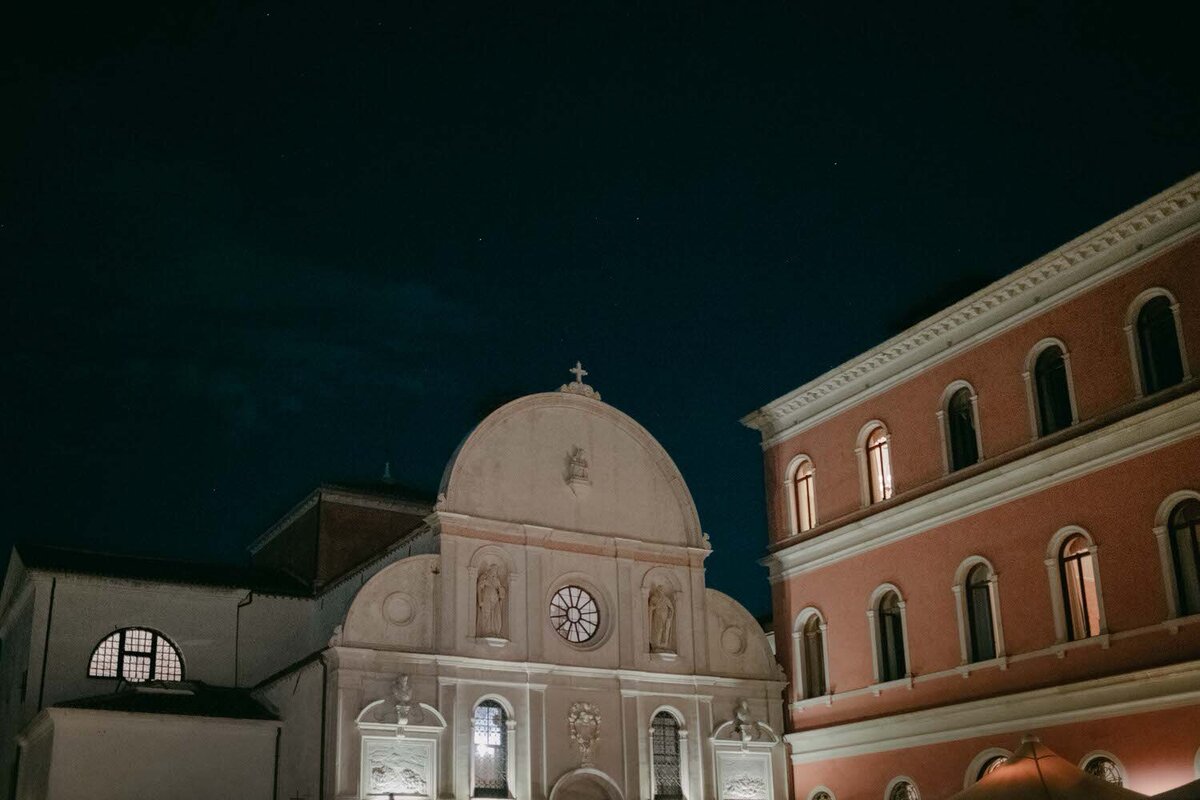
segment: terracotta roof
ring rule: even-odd
[[[104,553],[27,543],[17,543],[15,548],[27,568],[62,572],[155,582],[252,589],[266,593],[299,596],[311,596],[311,590],[298,580],[282,573],[248,566]]]
[[[119,690],[113,693],[58,703],[55,708],[81,709],[180,716],[226,718],[249,720],[277,720],[276,716],[251,696],[248,690],[211,686],[195,681],[172,682],[166,681],[153,681],[139,684],[123,684]]]

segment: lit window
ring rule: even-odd
[[[1085,772],[1101,779],[1110,784],[1117,786],[1123,786],[1123,779],[1119,768],[1113,760],[1103,756],[1098,756],[1088,760],[1084,767]]]
[[[815,527],[816,523],[814,488],[814,469],[811,461],[806,459],[799,464],[796,470],[793,487],[793,499],[797,532],[805,532]]]
[[[904,639],[902,607],[899,595],[894,591],[888,591],[879,600],[876,609],[876,620],[878,641],[879,671],[879,681],[884,682],[902,679],[907,673],[907,666]]]
[[[814,611],[802,627],[799,651],[801,662],[803,698],[821,697],[827,694],[827,684],[825,672],[825,647],[821,618]]]
[[[970,388],[964,387],[954,391],[947,403],[946,412],[946,422],[948,437],[950,471],[955,471],[977,463],[979,459],[979,454],[974,407]]]
[[[1056,345],[1050,345],[1038,354],[1034,367],[1034,386],[1039,434],[1045,436],[1066,428],[1072,424],[1073,417],[1067,371],[1066,361],[1062,349]]]
[[[1142,385],[1145,394],[1151,394],[1179,383],[1183,380],[1184,372],[1177,331],[1175,315],[1171,301],[1167,296],[1157,295],[1143,304],[1137,316],[1137,343]]]
[[[916,788],[912,783],[902,780],[894,784],[888,795],[888,800],[920,800]]]
[[[651,734],[652,762],[655,800],[678,800],[683,797],[681,771],[681,756],[679,724],[673,715],[665,711],[661,711],[652,719]]]
[[[867,440],[866,451],[868,478],[871,504],[892,498],[894,491],[890,458],[888,433],[881,425],[872,430]]]
[[[1182,616],[1200,613],[1200,500],[1188,499],[1179,504],[1172,510],[1169,520],[1169,531],[1178,603],[1178,614]]]
[[[976,662],[989,660],[996,657],[995,629],[992,612],[992,589],[991,572],[987,564],[978,564],[970,570],[967,577],[965,597],[967,605],[967,618],[971,661]]]
[[[1062,546],[1059,558],[1067,636],[1071,640],[1084,639],[1098,634],[1100,627],[1099,607],[1094,564],[1088,542],[1084,536],[1077,534],[1067,539]]]
[[[508,798],[509,794],[507,775],[508,744],[507,718],[503,708],[496,701],[486,700],[475,707],[473,718],[473,797]]]
[[[128,628],[113,633],[100,642],[94,650],[89,663],[88,677],[118,678],[131,682],[141,682],[152,680],[179,681],[184,677],[179,652],[169,640],[152,630],[140,628]]]

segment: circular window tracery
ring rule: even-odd
[[[599,608],[593,597],[584,589],[575,585],[568,585],[555,592],[550,602],[550,621],[556,632],[564,639],[573,644],[580,644],[588,641],[594,637],[599,627]]]

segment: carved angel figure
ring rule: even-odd
[[[504,622],[503,616],[506,597],[506,588],[500,577],[497,565],[490,565],[480,575],[477,582],[477,635],[483,637],[502,637]]]
[[[651,649],[657,651],[672,650],[675,614],[674,601],[671,593],[665,588],[657,585],[652,591],[649,598],[649,610],[651,634]]]

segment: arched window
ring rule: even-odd
[[[1123,771],[1115,759],[1103,754],[1098,754],[1085,757],[1082,769],[1089,774],[1099,778],[1110,784],[1123,787],[1124,779]]]
[[[980,780],[997,769],[1005,764],[1008,759],[1004,756],[994,756],[982,764],[975,779]]]
[[[977,463],[980,457],[974,393],[968,386],[963,386],[952,393],[946,403],[945,416],[949,471],[955,471]]]
[[[1074,417],[1066,358],[1063,349],[1056,344],[1051,344],[1039,352],[1034,363],[1033,374],[1033,385],[1039,435],[1045,436],[1066,428],[1073,423]]]
[[[795,466],[792,478],[792,495],[793,533],[801,533],[809,530],[816,526],[816,513],[814,488],[815,472],[812,462],[806,458],[801,458]]]
[[[1169,517],[1169,535],[1176,590],[1178,615],[1183,616],[1200,613],[1200,500],[1189,498],[1175,506]]]
[[[679,800],[684,797],[681,765],[680,726],[678,720],[668,711],[660,711],[653,718],[651,728],[651,749],[653,780],[653,797],[657,800]]]
[[[474,708],[472,730],[472,753],[473,797],[506,798],[510,796],[508,781],[508,719],[504,708],[494,700],[484,700]]]
[[[835,800],[831,792],[823,788],[818,788],[811,793],[808,800]]]
[[[1157,294],[1142,304],[1136,319],[1136,354],[1143,392],[1148,395],[1177,384],[1184,379],[1185,373],[1178,332],[1176,313],[1177,307],[1169,296]]]
[[[118,678],[131,682],[143,682],[152,680],[179,681],[183,679],[182,659],[178,650],[167,638],[152,630],[144,628],[126,628],[110,634],[97,645],[91,656],[87,676],[101,678]]]
[[[868,500],[871,504],[881,502],[893,497],[894,489],[890,456],[889,436],[883,425],[877,425],[867,434],[865,446],[865,459],[868,496]]]
[[[1100,634],[1100,614],[1095,567],[1088,540],[1082,534],[1075,534],[1066,539],[1059,552],[1059,560],[1067,640],[1083,639]]]
[[[894,779],[889,786],[886,796],[886,800],[920,800],[920,796],[914,783],[907,779]]]
[[[871,613],[874,618],[874,638],[877,661],[877,680],[882,683],[901,679],[907,677],[906,638],[905,634],[904,603],[897,591],[889,588],[879,594]]]
[[[803,622],[796,634],[798,638],[795,651],[799,673],[795,678],[805,700],[826,695],[828,691],[826,671],[825,638],[825,626],[820,614],[813,609]]]
[[[964,595],[966,606],[966,615],[969,659],[973,662],[986,661],[997,657],[996,628],[993,616],[993,576],[988,564],[980,563],[970,569],[965,580]]]

